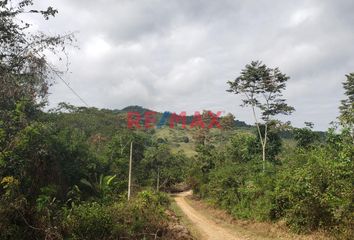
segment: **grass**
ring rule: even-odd
[[[171,129],[169,126],[163,126],[162,128],[156,129],[154,136],[156,139],[159,138],[167,140],[167,143],[170,147],[173,153],[181,151],[187,155],[185,156],[192,157],[197,154],[195,150],[195,142],[193,138],[194,129],[192,129],[188,126],[184,129],[179,125],[175,126],[177,127]],[[216,147],[223,146],[234,134],[239,133],[255,135],[255,128],[246,127],[241,128],[237,128],[233,130],[229,130],[225,131],[220,129],[214,128],[210,129],[209,135],[211,143]],[[295,139],[282,139],[284,148],[289,148],[291,149],[295,147],[296,143]],[[183,142],[183,137],[188,137],[189,141],[188,143]]]
[[[192,157],[196,154],[195,149],[195,145],[193,141],[192,132],[191,130],[187,128],[185,129],[181,129],[177,127],[173,129],[170,128],[166,126],[159,129],[156,129],[155,138],[159,138],[166,139],[168,144],[171,148],[174,153],[176,153],[180,151],[184,152],[188,157]],[[189,141],[188,143],[183,142],[183,137],[188,137]]]
[[[176,153],[180,151],[184,152],[188,157],[192,157],[196,155],[195,146],[195,142],[193,138],[194,129],[192,129],[187,125],[184,130],[179,124],[175,128],[171,128],[168,126],[163,126],[162,128],[156,129],[154,136],[157,140],[159,138],[167,140],[167,144],[171,147],[172,152]],[[252,130],[248,128],[238,128],[234,130],[230,130],[226,131],[215,128],[211,128],[210,133],[211,143],[217,147],[225,144],[226,139],[228,139],[234,134],[238,132],[243,133],[247,133],[252,134]],[[188,137],[189,141],[187,144],[183,140],[184,137]]]

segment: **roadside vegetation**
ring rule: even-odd
[[[274,72],[258,62],[254,62],[243,70],[240,77],[230,83],[232,92],[238,93],[247,92],[253,98],[246,98],[244,104],[249,105],[253,108],[259,107],[265,122],[259,123],[253,134],[236,132],[224,145],[216,147],[212,144],[201,144],[196,147],[198,153],[190,177],[190,183],[193,187],[195,194],[226,210],[237,219],[251,219],[259,221],[276,221],[285,220],[287,224],[294,232],[303,233],[319,230],[324,230],[337,238],[350,239],[354,237],[353,201],[354,197],[353,186],[354,174],[353,107],[354,79],[353,74],[347,75],[343,84],[346,95],[340,106],[341,114],[338,121],[322,136],[312,130],[313,123],[305,123],[305,127],[298,129],[282,124],[274,118],[270,119],[268,115],[263,114],[268,112],[277,113],[282,111],[267,109],[267,100],[262,104],[256,95],[271,94],[278,81],[277,76],[268,75],[269,72]],[[284,128],[291,133],[295,144],[285,144],[280,135],[284,134]],[[281,105],[284,100],[278,101]]]
[[[41,15],[47,20],[56,15],[58,11],[50,7],[45,10],[34,10],[32,0],[21,1],[0,1],[1,34],[0,39],[0,208],[0,239],[126,239],[156,239],[169,235],[168,224],[170,220],[166,212],[169,207],[170,201],[167,195],[159,191],[183,180],[188,164],[183,153],[172,153],[168,147],[151,138],[147,132],[126,130],[126,126],[120,125],[119,116],[109,111],[87,108],[74,107],[63,103],[49,112],[44,112],[43,107],[47,105],[48,89],[52,83],[52,77],[62,74],[47,62],[48,57],[58,56],[59,61],[66,48],[75,42],[73,34],[50,36],[29,31],[30,24],[19,20],[23,14],[34,14]],[[132,198],[127,200],[129,150],[131,141],[133,145]],[[160,181],[160,186],[155,185]]]

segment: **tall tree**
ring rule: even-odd
[[[220,125],[221,125],[223,130],[231,130],[235,128],[235,116],[233,114],[229,113],[226,116],[222,117],[220,121]]]
[[[186,157],[180,154],[176,155],[172,154],[168,146],[164,144],[160,144],[155,147],[151,147],[147,149],[145,153],[145,157],[142,163],[145,172],[150,174],[146,177],[150,179],[151,183],[155,182],[156,190],[158,191],[162,188],[169,187],[173,184],[177,183],[182,181],[183,171],[184,167],[186,163]]]
[[[348,127],[351,132],[352,137],[354,142],[354,73],[351,73],[345,76],[347,78],[345,82],[343,82],[343,87],[345,90],[345,94],[347,98],[341,101],[341,106],[339,107],[340,111],[340,116],[339,118],[343,126]]]
[[[289,114],[294,111],[294,108],[288,105],[283,97],[282,92],[286,88],[286,83],[289,77],[284,74],[277,68],[269,68],[260,61],[252,61],[251,64],[247,64],[241,72],[240,76],[232,81],[228,81],[229,87],[228,91],[237,94],[241,94],[245,97],[242,100],[243,104],[241,106],[245,107],[247,106],[251,107],[262,148],[263,171],[265,171],[266,159],[266,152],[268,136],[268,130],[269,124],[274,116],[280,114]],[[264,124],[264,130],[260,128],[260,124]],[[261,116],[257,116],[257,109],[259,110]],[[262,118],[263,123],[259,122]]]
[[[13,140],[16,133],[27,125],[30,120],[33,120],[40,107],[46,103],[46,97],[48,93],[48,88],[50,84],[50,77],[55,69],[48,64],[46,53],[50,52],[54,54],[58,52],[64,52],[66,44],[73,40],[72,35],[60,36],[61,35],[51,36],[41,33],[34,33],[29,30],[30,24],[21,19],[22,14],[37,14],[41,15],[47,20],[51,15],[53,18],[58,11],[49,6],[46,10],[39,10],[31,9],[33,4],[33,0],[22,0],[16,1],[6,0],[0,2],[0,103],[0,126],[3,130],[4,139],[3,143],[0,147],[0,153]]]
[[[313,129],[314,124],[311,122],[305,122],[305,126],[307,127],[294,129],[294,137],[297,142],[297,146],[303,148],[307,149],[314,145],[314,144],[320,140],[320,136],[318,132],[314,132]]]

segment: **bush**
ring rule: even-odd
[[[150,191],[142,191],[134,198],[127,202],[118,202],[111,205],[103,205],[96,203],[86,203],[75,207],[68,214],[64,224],[66,227],[68,236],[74,239],[118,239],[123,237],[131,239],[140,239],[145,236],[151,236],[159,232],[161,235],[165,226],[166,228],[166,222],[165,209],[170,203],[168,195],[161,193],[154,193]]]
[[[202,187],[202,195],[207,197],[210,200],[216,204],[227,210],[231,210],[232,206],[238,204],[240,200],[240,194],[239,189],[242,184],[243,180],[239,172],[242,171],[239,166],[235,165],[227,166],[213,170],[211,171],[210,176],[210,180],[206,187]]]
[[[274,196],[273,192],[274,186],[274,178],[273,176],[261,173],[257,173],[249,176],[245,183],[241,186],[239,190],[240,194],[240,202],[232,208],[232,215],[238,218],[252,219],[262,221],[266,221],[275,219],[274,212]]]
[[[351,228],[349,224],[353,219],[353,199],[352,182],[354,181],[352,163],[344,159],[341,161],[339,152],[334,153],[325,148],[320,148],[314,150],[308,151],[291,156],[293,164],[281,173],[276,185],[276,202],[279,213],[285,217],[290,227],[296,231],[312,231],[320,228],[338,232],[342,232]],[[296,162],[302,163],[305,158],[305,164],[296,164]]]
[[[84,203],[84,204],[77,206],[73,208],[71,213],[67,218],[65,224],[71,236],[75,239],[82,239],[80,240],[89,239],[98,239],[110,239],[112,233],[113,227],[113,222],[112,218],[111,213],[108,208],[104,206],[97,203]]]
[[[274,209],[274,176],[261,173],[253,173],[251,165],[255,163],[248,163],[246,164],[229,164],[213,169],[209,175],[209,182],[201,186],[201,196],[208,199],[211,202],[226,210],[237,218],[261,220],[271,220],[275,218]]]

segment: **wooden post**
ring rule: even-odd
[[[158,166],[157,177],[157,182],[156,191],[159,192],[159,176],[160,170],[159,172],[159,168]]]
[[[129,168],[129,172],[128,187],[128,201],[130,200],[131,192],[131,181],[132,165],[132,154],[133,144],[133,140],[131,143],[130,149],[130,153]]]

